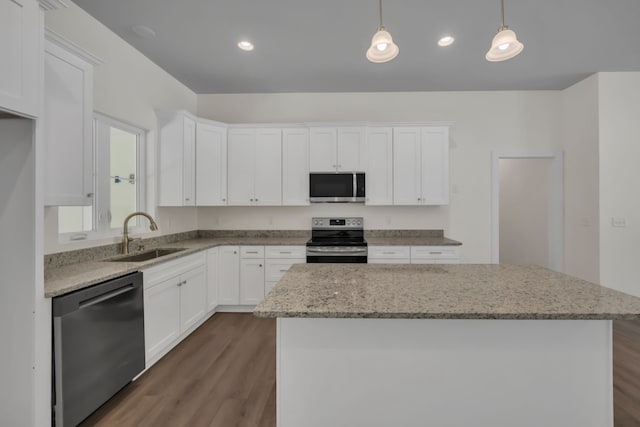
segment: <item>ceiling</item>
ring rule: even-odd
[[[520,56],[504,62],[490,63],[483,58],[500,24],[499,0],[384,0],[383,5],[384,24],[400,48],[399,56],[389,63],[376,64],[366,61],[365,54],[378,24],[378,1],[371,0],[74,0],[80,6],[160,66],[197,93],[349,92],[404,91],[507,90],[563,89],[597,71],[640,71],[640,0],[505,0],[505,21],[526,46]],[[156,38],[142,38],[131,29],[135,25],[143,25],[155,30]],[[456,36],[455,44],[447,48],[438,47],[436,41],[446,33]],[[255,46],[254,52],[242,52],[236,45],[243,38],[249,38]]]

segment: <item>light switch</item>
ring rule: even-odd
[[[612,226],[615,227],[619,227],[623,228],[627,226],[626,218],[622,217],[613,217],[612,220]]]

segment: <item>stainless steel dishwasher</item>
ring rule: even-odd
[[[54,381],[52,417],[56,427],[76,426],[127,384],[145,368],[143,291],[142,273],[138,272],[54,298],[52,303],[53,319],[53,371]]]

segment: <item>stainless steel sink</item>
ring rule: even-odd
[[[175,253],[181,251],[185,250],[185,248],[157,248],[159,249],[152,250],[130,255],[115,258],[107,260],[109,262],[141,262],[150,260],[158,258]]]

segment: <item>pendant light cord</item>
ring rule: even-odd
[[[383,27],[382,12],[382,0],[379,0],[379,13],[380,23],[379,28],[385,28]]]
[[[505,28],[505,24],[504,7],[504,0],[501,0],[501,9],[502,27],[500,28]]]

